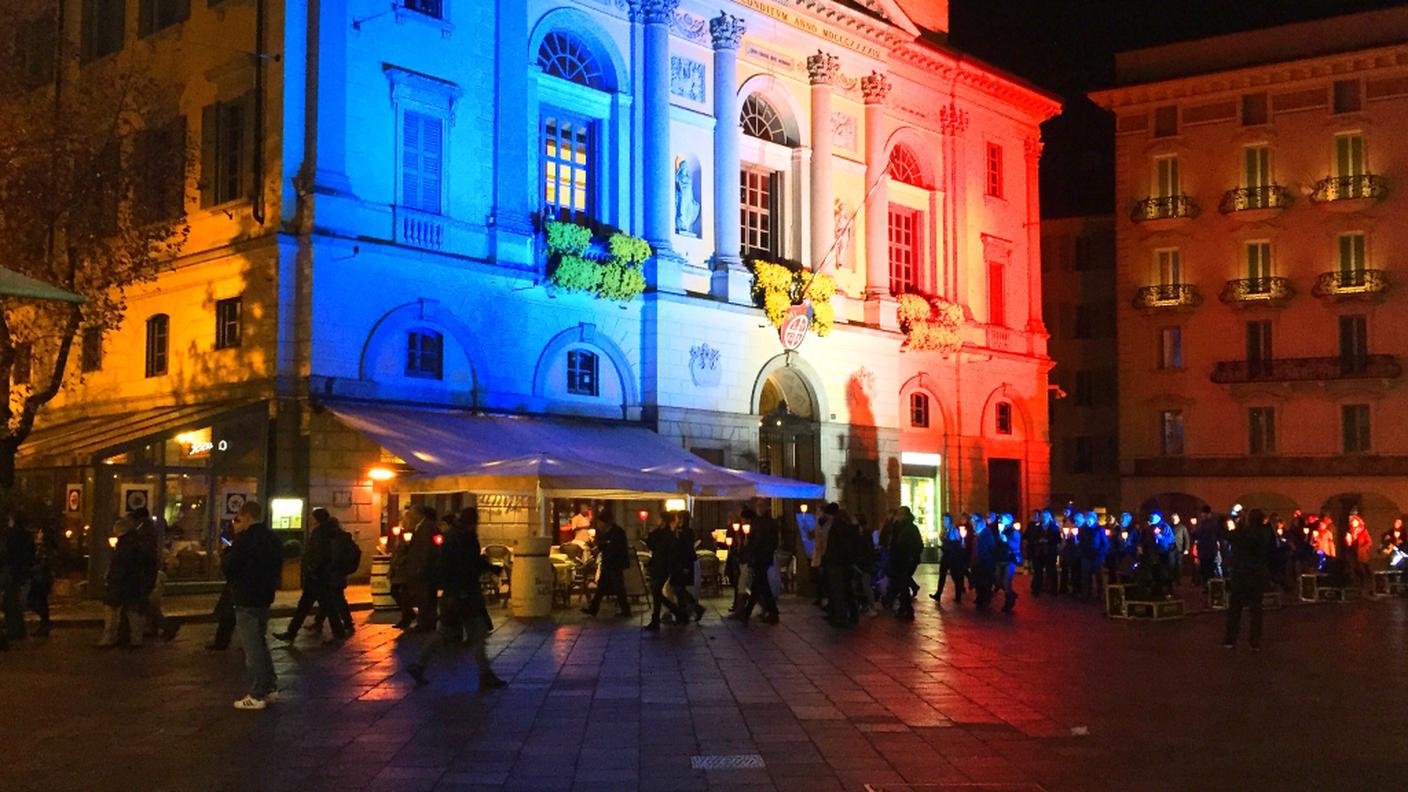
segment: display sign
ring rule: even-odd
[[[134,511],[138,509],[151,509],[152,495],[152,488],[148,486],[122,486],[122,508],[124,513]]]
[[[809,305],[797,305],[789,308],[786,316],[779,330],[779,338],[784,349],[790,351],[798,349],[806,337],[810,329]]]
[[[66,489],[65,507],[68,514],[76,514],[81,512],[83,507],[83,488],[82,484],[67,484]]]

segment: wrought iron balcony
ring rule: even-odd
[[[1197,286],[1193,284],[1180,283],[1139,287],[1132,302],[1134,307],[1139,309],[1194,308],[1202,304],[1203,299]]]
[[[1215,384],[1230,384],[1269,382],[1321,381],[1355,379],[1396,379],[1402,376],[1402,368],[1394,355],[1351,355],[1345,356],[1306,358],[1282,358],[1265,360],[1218,361],[1210,378]]]
[[[1229,280],[1219,295],[1220,302],[1231,304],[1281,304],[1295,295],[1295,291],[1289,279],[1281,277],[1268,277],[1264,278]]]
[[[1354,297],[1378,297],[1387,292],[1390,284],[1387,272],[1375,269],[1340,270],[1323,273],[1318,277],[1312,293],[1317,297],[1349,298]]]
[[[1194,217],[1199,213],[1199,207],[1196,201],[1188,195],[1181,194],[1170,196],[1155,196],[1146,198],[1137,202],[1131,212],[1131,220],[1137,223],[1162,220],[1187,219]]]
[[[1277,184],[1253,187],[1242,187],[1231,190],[1224,194],[1219,206],[1220,213],[1229,214],[1237,212],[1271,209],[1282,209],[1290,205],[1292,198],[1290,192],[1284,187]]]
[[[1366,199],[1376,200],[1381,198],[1387,193],[1387,180],[1381,176],[1368,174],[1353,176],[1343,176],[1326,178],[1317,183],[1311,196],[1311,200],[1318,203],[1328,203],[1345,200]]]

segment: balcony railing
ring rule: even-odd
[[[1267,382],[1322,381],[1353,379],[1396,379],[1402,376],[1402,368],[1394,355],[1352,355],[1331,357],[1225,361],[1217,362],[1210,379],[1215,383],[1228,384]]]
[[[1278,185],[1267,185],[1252,187],[1242,187],[1231,190],[1224,194],[1219,206],[1220,212],[1227,214],[1249,210],[1280,209],[1289,206],[1291,202],[1291,194],[1285,187]]]
[[[1143,309],[1178,308],[1194,308],[1202,304],[1203,299],[1197,286],[1193,284],[1180,283],[1139,287],[1133,301],[1134,308]]]
[[[1137,202],[1131,212],[1131,220],[1137,223],[1150,221],[1193,218],[1199,213],[1199,207],[1196,201],[1188,195],[1181,194],[1169,196],[1155,196],[1146,198]]]
[[[1312,293],[1317,297],[1372,296],[1380,295],[1388,291],[1390,283],[1386,272],[1374,269],[1340,270],[1323,273],[1318,277]]]
[[[1317,183],[1311,196],[1312,201],[1319,203],[1358,199],[1380,199],[1387,192],[1387,180],[1379,175],[1363,174],[1355,176],[1343,176],[1326,178]]]
[[[1228,281],[1218,298],[1224,303],[1282,303],[1295,295],[1295,290],[1288,278],[1281,277],[1268,277],[1264,278],[1242,279]]]

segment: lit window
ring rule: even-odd
[[[139,0],[139,36],[146,36],[189,19],[190,5],[189,0]]]
[[[997,403],[995,411],[995,430],[997,434],[1004,435],[1011,435],[1013,432],[1012,403],[1006,401]]]
[[[432,379],[443,379],[443,338],[440,333],[429,330],[414,330],[408,334],[405,376]]]
[[[1365,144],[1363,136],[1357,133],[1340,134],[1335,137],[1335,176],[1344,179],[1350,179],[1367,174],[1367,166],[1365,154]],[[1352,193],[1344,197],[1355,197]],[[1353,189],[1352,186],[1345,189]]]
[[[1003,151],[1001,146],[988,142],[986,152],[986,195],[1001,198],[1003,194]]]
[[[1179,170],[1179,162],[1177,156],[1162,156],[1155,158],[1155,197],[1166,198],[1175,197],[1181,194],[1181,186]]]
[[[1175,248],[1157,250],[1155,254],[1156,264],[1158,270],[1159,284],[1165,286],[1177,285],[1182,283],[1181,264],[1181,258],[1180,251]]]
[[[1274,407],[1253,407],[1248,409],[1249,449],[1250,453],[1254,455],[1267,455],[1276,453],[1275,427],[1275,418]]]
[[[1248,293],[1264,293],[1269,291],[1271,286],[1270,280],[1272,276],[1271,261],[1271,245],[1269,241],[1256,241],[1246,243],[1245,250],[1247,278],[1250,282],[1248,286]]]
[[[918,187],[927,187],[923,175],[923,171],[917,156],[907,146],[897,145],[891,151],[888,166],[889,176],[896,181]]]
[[[1181,410],[1168,410],[1160,412],[1161,443],[1161,453],[1166,456],[1181,456],[1184,452],[1184,420]]]
[[[102,329],[97,327],[89,327],[84,329],[82,333],[80,354],[82,372],[87,373],[100,370],[102,366]]]
[[[599,383],[598,379],[599,359],[595,353],[585,350],[569,350],[567,360],[567,389],[570,394],[595,397],[599,395]]]
[[[744,100],[740,113],[740,125],[742,134],[782,145],[790,145],[783,120],[778,112],[764,99],[756,93],[750,95]]]
[[[748,167],[740,171],[740,199],[742,247],[746,255],[772,257],[779,254],[776,236],[773,232],[773,218],[778,196],[780,175],[774,172]]]
[[[406,109],[402,115],[401,157],[401,206],[439,215],[442,210],[443,148],[444,127],[442,118]]]
[[[216,349],[238,348],[241,344],[242,314],[242,297],[236,297],[216,301]]]
[[[1369,404],[1347,404],[1341,406],[1343,437],[1343,450],[1345,454],[1366,453],[1371,450],[1371,442],[1369,418]]]
[[[1362,279],[1366,264],[1366,238],[1364,233],[1360,232],[1340,234],[1338,240],[1338,260],[1339,270],[1342,275],[1351,276],[1350,281],[1356,277]]]
[[[544,39],[539,48],[537,63],[546,75],[560,78],[590,88],[601,90],[606,88],[604,73],[597,58],[580,39],[564,32],[550,32]]]
[[[910,418],[911,426],[918,428],[928,428],[930,424],[930,404],[928,396],[922,393],[912,393],[910,399]]]
[[[892,294],[898,295],[913,291],[917,288],[917,271],[918,249],[916,229],[918,214],[912,210],[891,205],[888,212],[889,263],[890,289]]]
[[[168,367],[169,317],[164,314],[158,314],[149,318],[146,323],[145,370],[145,376],[149,378],[166,374]]]
[[[560,115],[543,120],[543,158],[544,202],[561,220],[589,220],[593,209],[592,194],[594,187],[593,171],[595,164],[592,154],[592,127],[590,123],[580,119]]]

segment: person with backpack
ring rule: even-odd
[[[355,626],[345,592],[350,577],[358,572],[361,566],[362,552],[351,533],[342,528],[337,518],[329,516],[329,519],[334,528],[332,574],[328,593],[332,615],[340,616],[345,635],[350,636],[355,630]],[[320,608],[319,623],[325,617]]]
[[[293,643],[314,602],[318,605],[320,614],[324,615],[331,628],[333,640],[342,640],[346,637],[345,624],[332,596],[336,574],[334,567],[334,547],[336,533],[341,531],[325,508],[316,508],[312,514],[315,525],[308,538],[302,561],[301,574],[302,592],[294,613],[285,631],[274,636],[281,641]]]

